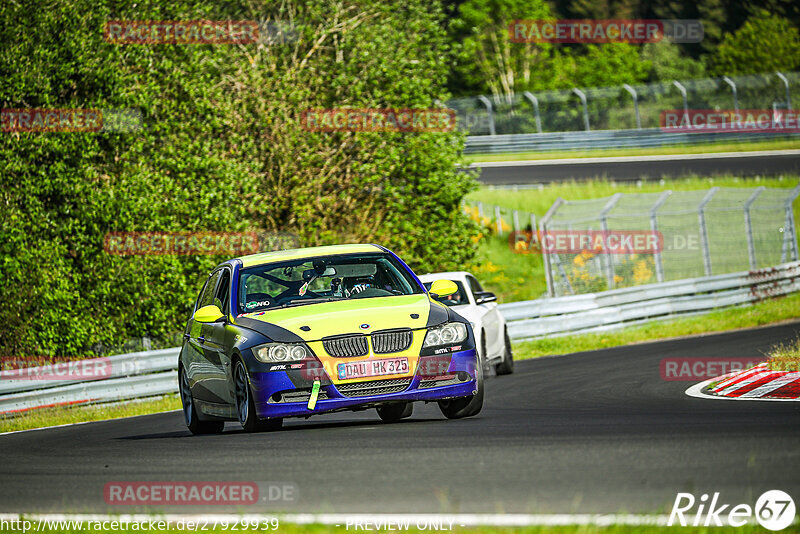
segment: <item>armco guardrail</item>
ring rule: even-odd
[[[800,137],[800,134],[755,132],[686,132],[672,133],[664,132],[660,128],[611,130],[492,135],[467,136],[464,154],[491,154],[500,153],[560,151],[613,148],[641,148],[667,146],[679,144],[701,144],[717,142],[750,141],[789,137],[793,138]]]
[[[541,299],[500,305],[500,309],[507,321],[510,338],[517,340],[573,334],[610,329],[642,321],[670,318],[680,315],[705,312],[717,308],[753,303],[768,298],[800,291],[800,262],[792,262],[767,269],[660,283],[612,290],[599,293]]]
[[[800,291],[800,262],[793,262],[766,269],[611,290],[605,292],[534,300],[500,305],[500,309],[507,321],[510,337],[517,340],[544,337],[550,337],[615,328],[639,322],[704,312],[717,308],[746,304],[773,297]],[[179,348],[172,348],[108,357],[112,370],[101,379],[85,381],[71,380],[28,380],[10,379],[17,373],[6,371],[0,374],[0,414],[7,415],[45,406],[87,404],[177,393],[177,364]],[[34,373],[48,373],[48,367],[35,368]]]
[[[18,378],[20,370],[8,370],[0,372],[0,414],[14,413],[47,406],[88,404],[167,394],[177,392],[177,367],[179,347],[159,350],[124,354],[100,359],[105,370],[93,379],[83,380],[57,377],[70,373],[68,363],[23,369],[26,379]]]

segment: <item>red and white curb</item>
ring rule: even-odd
[[[723,376],[710,379],[687,389],[685,393],[689,396],[701,398],[711,398],[723,400],[757,400],[780,401],[795,401],[800,400],[800,372],[776,371],[767,368],[766,363],[762,363],[749,369],[733,372]],[[707,385],[718,382],[713,388],[706,390]]]

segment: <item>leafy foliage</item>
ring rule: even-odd
[[[0,313],[0,353],[75,355],[144,335],[163,340],[181,328],[206,273],[222,258],[213,256],[113,256],[103,252],[103,237],[110,231],[288,231],[298,234],[303,245],[371,241],[388,245],[419,269],[450,269],[473,255],[475,226],[458,212],[459,201],[474,186],[473,176],[455,171],[464,139],[454,133],[314,133],[302,130],[299,113],[310,108],[353,107],[430,107],[442,97],[449,50],[438,11],[420,0],[410,0],[399,7],[315,0],[268,5],[244,0],[217,7],[152,0],[134,3],[52,0],[46,5],[2,3],[0,101],[3,108],[133,108],[143,113],[145,129],[132,133],[4,133],[0,139],[0,284],[5,303]],[[119,45],[103,41],[102,29],[107,20],[188,20],[201,19],[288,21],[296,26],[299,38],[251,45]]]

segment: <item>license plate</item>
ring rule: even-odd
[[[339,380],[358,378],[407,373],[409,371],[408,358],[389,358],[387,359],[378,359],[338,364],[338,376]]]

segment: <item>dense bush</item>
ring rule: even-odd
[[[178,2],[108,2],[55,0],[44,6],[32,1],[0,4],[0,105],[5,108],[133,108],[143,113],[145,129],[134,133],[0,133],[0,295],[0,355],[81,354],[97,344],[112,346],[143,335],[162,340],[181,328],[201,281],[221,256],[113,256],[103,252],[103,237],[110,231],[286,231],[296,233],[303,245],[372,241],[390,246],[421,271],[456,267],[473,255],[475,226],[458,212],[458,203],[474,184],[472,176],[455,171],[464,139],[453,133],[309,133],[300,127],[300,113],[307,108],[360,107],[431,107],[434,99],[442,99],[449,55],[440,12],[421,0],[383,8],[369,2],[331,3],[320,0],[266,6],[256,2],[229,2],[227,10]],[[292,21],[299,37],[276,43],[241,45],[116,45],[102,40],[103,25],[110,19],[143,20],[188,20],[201,18]]]

